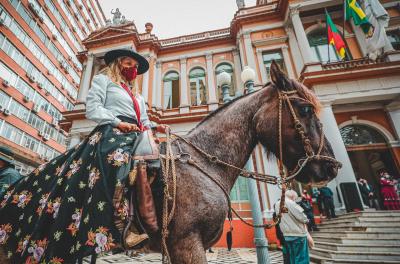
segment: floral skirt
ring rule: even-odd
[[[121,227],[117,228],[117,222],[123,225],[127,218],[128,202],[127,198],[128,186],[128,174],[133,165],[133,161],[131,157],[134,152],[133,146],[139,132],[124,133],[110,125],[104,125],[95,128],[88,137],[75,147],[45,164],[39,167],[30,174],[11,186],[1,201],[0,208],[0,244],[5,248],[5,253],[13,263],[73,263],[79,258],[96,253],[100,253],[111,249],[121,242]]]

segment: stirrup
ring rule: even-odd
[[[138,245],[144,241],[148,240],[149,238],[149,236],[148,235],[144,233],[145,234],[137,234],[133,232],[129,232],[125,239],[125,242],[126,248],[131,249]]]

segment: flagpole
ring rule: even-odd
[[[328,54],[328,62],[330,62],[330,44],[328,31],[328,27],[327,14],[327,9],[325,8],[326,24],[326,30],[327,42],[328,46],[327,44]]]
[[[346,14],[346,1],[348,0],[344,0],[343,3],[343,11],[344,9],[343,16],[343,32],[342,34],[343,40],[346,46],[345,49],[346,51],[344,60],[349,60],[351,59],[349,49],[349,47],[345,37],[345,30]]]

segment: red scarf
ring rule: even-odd
[[[136,114],[138,126],[141,131],[145,130],[144,129],[143,125],[140,120],[140,109],[139,104],[137,100],[130,89],[128,87],[126,84],[121,82],[121,87],[124,88],[127,93],[128,93],[132,100],[134,108],[134,110]]]

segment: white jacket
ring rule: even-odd
[[[303,209],[295,202],[287,198],[285,200],[285,206],[288,210],[288,213],[283,213],[280,223],[280,228],[284,236],[289,236],[306,237],[308,232],[305,224],[309,221],[305,214],[303,213]],[[278,216],[280,200],[274,206],[275,211]]]

